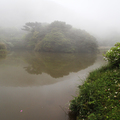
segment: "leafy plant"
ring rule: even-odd
[[[120,118],[120,79],[120,69],[118,68],[108,65],[91,72],[90,74],[83,85],[79,86],[79,95],[72,100],[71,100],[69,108],[71,111],[71,112],[76,114],[77,116],[77,120],[83,120],[81,119],[88,120],[119,120]]]
[[[109,50],[108,50],[104,56],[104,59],[108,61],[111,65],[118,66],[120,66],[120,43],[119,42],[115,44],[114,47],[113,47]]]

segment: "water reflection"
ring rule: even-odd
[[[74,54],[48,53],[44,53],[18,52],[12,52],[6,57],[7,58],[0,61],[0,86],[12,86],[16,87],[21,86],[19,87],[35,86],[39,86],[52,84],[72,78],[72,74],[86,68],[94,63],[96,58],[96,55],[84,54]]]
[[[103,64],[102,58],[98,55],[96,60],[96,55],[92,55],[68,54],[64,54],[42,53],[18,52],[11,52],[11,53],[7,55],[5,59],[0,60],[0,97],[1,95],[0,103],[1,107],[0,108],[1,115],[0,116],[0,120],[75,120],[73,115],[67,116],[64,111],[65,110],[67,114],[68,108],[68,101],[70,101],[76,94],[76,89],[78,84],[82,84],[82,81],[78,81],[79,77],[82,78],[91,70],[98,67],[101,63]],[[23,110],[23,112],[19,111]]]
[[[61,53],[34,53],[30,54],[31,53],[27,54],[26,59],[25,59],[28,63],[29,65],[25,67],[24,67],[27,72],[31,74],[37,74],[37,75],[39,74],[46,73],[55,78],[63,77],[63,76],[67,75],[71,72],[77,72],[81,70],[86,68],[91,65],[95,62],[96,57],[95,53],[94,55],[90,54],[71,54],[63,53],[65,54]]]
[[[3,59],[5,59],[6,58],[7,52],[1,51],[0,52],[0,60]]]

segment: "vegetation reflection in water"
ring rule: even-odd
[[[24,51],[15,51],[17,52],[12,52],[7,55],[5,59],[0,59],[0,86],[12,86],[16,87],[39,86],[51,84],[62,81],[72,79],[72,74],[76,73],[81,70],[86,68],[94,63],[96,59],[96,55],[88,54],[82,54],[56,53],[40,53]]]
[[[7,49],[5,44],[0,42],[0,59],[2,59],[6,58],[7,53]]]
[[[69,74],[71,72],[77,72],[81,70],[86,68],[91,65],[95,62],[96,57],[95,53],[94,55],[90,54],[76,54],[60,53],[30,53],[28,54],[27,55],[25,60],[30,64],[28,66],[24,67],[27,72],[31,74],[39,74],[46,73],[50,75],[52,77],[57,78],[62,77]]]

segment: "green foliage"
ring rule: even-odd
[[[22,42],[22,38],[24,33],[23,32],[23,31],[13,28],[0,28],[0,42],[2,42],[6,44],[8,51],[9,49],[13,49],[13,48],[17,46],[15,45],[19,45],[17,47],[21,44],[19,43]]]
[[[64,32],[62,33],[66,32],[72,28],[72,26],[68,24],[67,24],[64,22],[59,21],[55,21],[53,22],[49,25],[49,29],[53,30],[51,29],[57,29],[57,31]]]
[[[97,120],[97,119],[94,113],[92,113],[88,116],[88,120]]]
[[[31,33],[27,36],[29,40],[25,42],[27,42],[27,48],[30,49],[34,49],[37,42],[38,42],[39,36],[39,32],[36,31]]]
[[[26,23],[25,27],[24,25],[25,30],[29,32],[26,36],[26,40],[25,38],[26,44],[26,48],[34,49],[36,51],[56,52],[88,52],[92,53],[93,52],[97,52],[97,43],[95,38],[86,32],[82,30],[74,29],[73,29],[71,25],[69,25],[64,22],[59,21],[55,21],[48,25],[44,25],[41,23]],[[39,25],[39,29],[37,29],[38,27]],[[35,34],[36,33],[38,34]]]
[[[119,120],[120,118],[120,80],[120,69],[111,67],[112,66],[106,66],[99,69],[92,72],[91,72],[86,81],[83,85],[79,86],[79,88],[80,92],[78,96],[73,99],[70,104],[70,108],[71,112],[75,112],[77,115],[78,120],[84,119],[87,120]]]
[[[120,66],[120,43],[119,42],[115,44],[114,47],[113,47],[109,50],[108,50],[104,56],[105,56],[105,60],[109,60],[107,61],[112,65],[116,66]]]
[[[58,32],[56,32],[52,31],[52,32],[46,35],[43,40],[39,42],[35,49],[36,51],[40,51],[55,52],[74,52],[74,51],[71,47],[70,49],[71,45],[70,47],[70,41],[66,39],[62,33]]]
[[[29,22],[24,25],[26,26],[23,26],[22,30],[33,32],[38,31],[40,31],[42,26],[41,23],[35,22],[36,23],[32,22]]]

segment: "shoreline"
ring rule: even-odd
[[[120,118],[120,114],[119,116],[120,110],[120,73],[120,69],[118,68],[114,68],[109,65],[106,65],[89,73],[89,75],[83,85],[79,86],[79,95],[73,99],[70,103],[69,110],[70,108],[69,114],[74,114],[77,118],[79,120],[84,119],[88,120],[87,119],[93,120],[91,119],[97,120],[108,119],[119,120]]]

